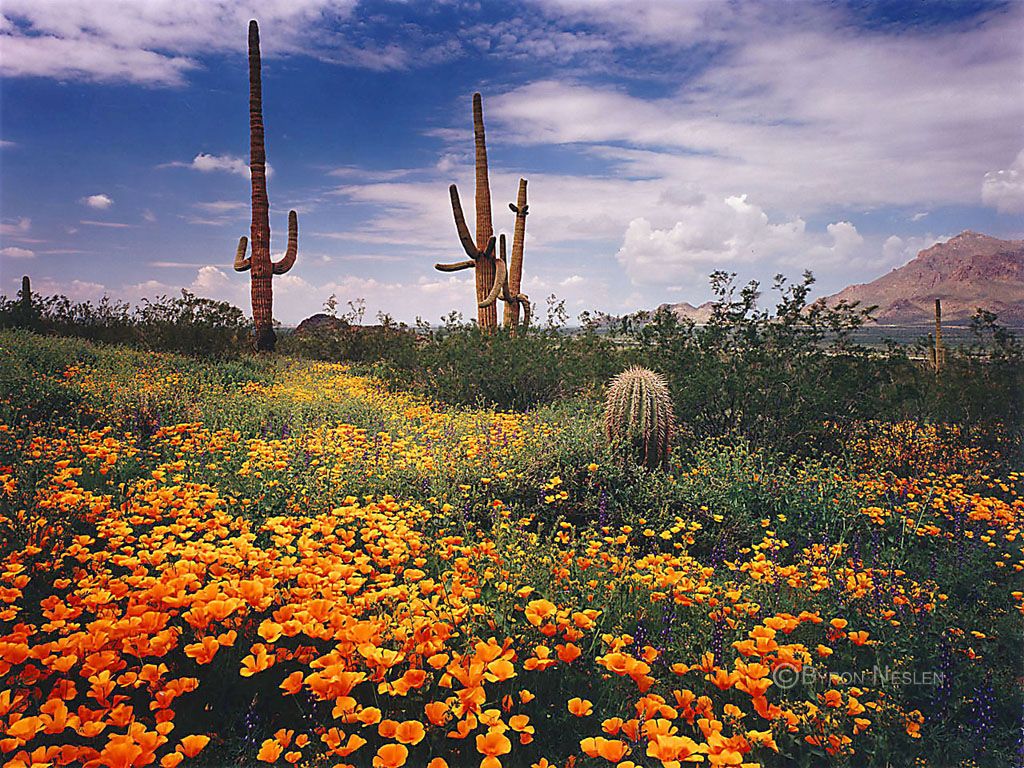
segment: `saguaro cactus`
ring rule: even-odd
[[[494,305],[499,298],[505,302],[504,325],[509,331],[514,333],[518,320],[518,309],[522,304],[523,312],[523,329],[529,328],[530,318],[530,304],[528,296],[518,291],[513,292],[511,288],[506,250],[506,235],[501,234],[499,240],[499,256],[496,261],[495,278],[491,291],[485,299],[479,306],[484,307]],[[509,311],[509,306],[516,306],[516,318],[512,316]],[[514,241],[513,246],[513,264],[515,264],[515,258],[516,246]]]
[[[644,368],[631,367],[618,375],[611,381],[606,399],[605,412],[605,431],[609,441],[631,452],[637,461],[652,469],[667,464],[675,424],[671,400],[666,380],[659,374]]]
[[[944,362],[944,351],[942,338],[941,319],[941,299],[935,298],[935,331],[933,357],[933,363],[936,376],[939,376]]]
[[[450,272],[471,268],[475,270],[476,293],[478,305],[478,324],[484,328],[495,328],[497,324],[497,312],[494,302],[486,303],[495,281],[496,260],[494,256],[495,239],[493,233],[490,192],[481,93],[473,93],[473,109],[476,173],[476,241],[469,234],[456,185],[450,185],[450,194],[455,222],[460,240],[469,260],[450,264],[436,264],[435,268],[441,271]]]
[[[252,194],[252,214],[251,229],[252,251],[250,257],[246,257],[247,237],[240,238],[233,267],[237,271],[251,271],[251,295],[255,336],[255,346],[258,351],[273,351],[276,341],[273,325],[272,304],[272,276],[287,273],[295,263],[297,252],[297,214],[293,209],[288,216],[288,243],[285,255],[277,262],[271,261],[270,244],[269,205],[266,183],[266,160],[262,106],[261,64],[259,44],[259,31],[257,22],[253,20],[249,23],[248,40],[250,99],[250,167]]]
[[[20,309],[24,317],[28,318],[32,312],[32,299],[31,292],[30,279],[27,275],[22,278],[22,288],[20,294]]]
[[[513,333],[518,325],[521,305],[524,313],[524,328],[529,326],[530,306],[528,297],[521,292],[521,288],[526,220],[528,212],[527,193],[527,180],[520,178],[517,201],[508,205],[515,214],[515,220],[511,258],[508,267],[508,284],[507,293],[513,298],[505,300],[503,315],[503,325]]]

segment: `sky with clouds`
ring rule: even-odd
[[[248,275],[231,271],[235,245],[249,227],[247,21],[260,20],[273,251],[284,252],[287,209],[299,211],[299,258],[291,272],[275,279],[275,317],[290,325],[319,310],[331,293],[344,303],[362,297],[371,319],[380,309],[403,321],[436,320],[454,309],[474,318],[472,273],[440,274],[431,265],[461,258],[446,187],[457,182],[471,222],[473,191],[471,93],[483,92],[496,230],[511,233],[518,177],[529,178],[530,201],[523,288],[540,307],[555,293],[574,315],[584,309],[623,313],[668,302],[707,300],[709,272],[724,268],[750,280],[814,270],[820,294],[877,277],[935,242],[969,228],[1003,238],[1024,238],[1024,1],[729,2],[725,0],[569,0],[407,2],[300,0],[182,2],[178,0],[2,0],[0,15],[0,292],[12,297],[28,273],[36,291],[93,300],[105,295],[130,300],[187,290],[248,308]]]

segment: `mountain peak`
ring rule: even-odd
[[[1002,322],[1011,325],[1024,324],[1024,240],[1002,240],[982,233],[966,230],[947,241],[923,250],[908,263],[869,283],[850,286],[826,300],[859,301],[862,306],[878,306],[875,316],[883,324],[927,324],[933,317],[935,298],[943,300],[943,317],[953,321],[967,321],[979,307],[995,313]]]

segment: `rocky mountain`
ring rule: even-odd
[[[658,307],[658,311],[667,309],[673,313],[678,319],[682,320],[687,319],[699,325],[707,322],[711,318],[713,302],[708,301],[696,307],[687,302],[683,302],[675,304],[663,304]]]
[[[877,305],[874,316],[880,323],[890,325],[926,325],[934,319],[934,299],[941,299],[943,321],[967,321],[980,308],[996,313],[1002,325],[1024,326],[1024,240],[1002,240],[972,231],[965,231],[951,239],[923,250],[910,262],[869,283],[853,285],[828,298],[830,302],[839,300],[858,301],[864,306]]]

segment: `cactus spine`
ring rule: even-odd
[[[671,399],[665,377],[646,368],[632,367],[617,375],[611,382],[606,398],[605,413],[605,430],[608,441],[630,452],[638,462],[652,469],[667,465],[675,425]]]
[[[255,335],[255,346],[258,351],[273,351],[276,341],[273,325],[272,304],[272,276],[287,273],[295,263],[297,252],[297,214],[293,209],[288,216],[288,241],[286,254],[277,262],[271,261],[270,244],[269,205],[266,183],[266,160],[262,106],[261,64],[259,44],[259,31],[257,22],[253,20],[249,22],[248,39],[250,99],[250,169],[252,191],[251,256],[246,258],[247,238],[240,238],[233,266],[236,271],[251,271],[251,294]]]
[[[486,147],[481,93],[473,93],[473,109],[476,179],[476,241],[469,234],[456,185],[452,184],[449,189],[454,217],[460,240],[469,260],[450,264],[436,264],[435,268],[441,271],[450,272],[473,268],[475,272],[476,294],[478,305],[478,324],[484,328],[495,328],[497,324],[497,312],[493,301],[486,303],[495,281],[496,261],[494,254],[495,242],[493,230]]]

